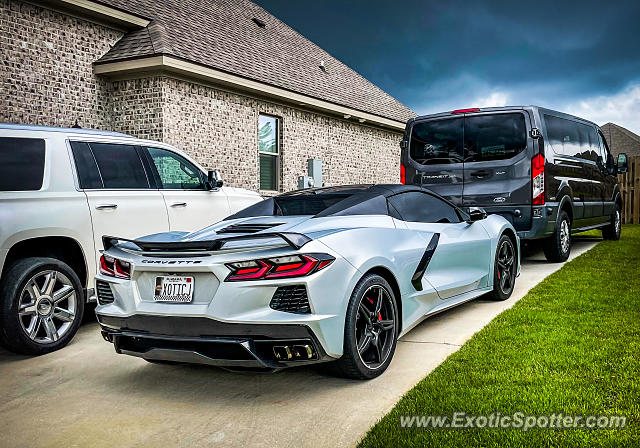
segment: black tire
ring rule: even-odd
[[[508,236],[503,234],[499,239],[496,251],[494,265],[494,273],[493,290],[487,296],[492,299],[498,301],[503,301],[508,299],[514,290],[517,272],[518,257],[518,253],[512,240]]]
[[[345,324],[343,356],[333,364],[341,376],[354,379],[371,379],[379,376],[387,369],[393,357],[397,343],[399,320],[396,298],[390,285],[384,278],[375,274],[367,274],[357,284],[352,294],[348,305]],[[358,351],[358,342],[362,343],[362,350]],[[378,309],[376,320],[372,319]],[[367,336],[369,341],[368,346],[366,342]],[[380,295],[381,290],[385,292]]]
[[[54,258],[30,257],[18,261],[9,268],[0,285],[0,345],[13,352],[30,355],[40,355],[57,350],[67,345],[75,335],[83,319],[85,299],[82,285],[76,273],[65,263]],[[33,287],[28,290],[24,289],[35,278],[39,299],[33,299],[37,294]],[[46,287],[48,282],[51,286],[47,295]],[[31,328],[32,338],[27,332]],[[45,281],[40,284],[40,277]],[[22,314],[18,312],[20,306]]]
[[[619,205],[615,204],[614,210],[612,215],[610,219],[610,224],[602,229],[602,233],[603,239],[616,241],[620,239],[621,229],[621,211]]]
[[[571,221],[568,215],[565,211],[561,210],[558,217],[556,229],[553,235],[544,241],[543,248],[546,259],[551,262],[564,262],[569,258],[571,247]]]

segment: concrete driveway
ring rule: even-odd
[[[540,252],[525,257],[521,274],[513,296],[507,302],[474,301],[427,320],[401,339],[391,366],[380,378],[366,382],[330,377],[317,367],[293,369],[274,374],[239,374],[202,366],[167,366],[150,364],[140,359],[115,354],[111,345],[102,341],[96,323],[86,324],[68,348],[35,359],[0,351],[0,445],[6,447],[103,446],[107,447],[164,446],[259,446],[351,446],[359,440],[372,424],[389,411],[401,396],[503,310],[510,307],[530,289],[563,265],[547,263]],[[572,259],[593,247],[598,240],[577,239],[572,251]]]

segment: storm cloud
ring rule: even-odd
[[[464,107],[534,104],[578,114],[602,124],[611,120],[640,134],[640,1],[617,1],[605,3],[593,1],[568,2],[556,1],[521,2],[507,1],[425,1],[421,2],[336,0],[310,1],[258,0],[257,3],[420,114],[430,113]]]

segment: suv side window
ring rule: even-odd
[[[205,186],[202,178],[202,174],[200,170],[185,158],[168,150],[148,147],[147,148],[157,174],[158,184],[161,189],[188,190],[205,190]]]
[[[105,189],[146,189],[150,188],[148,180],[141,160],[135,147],[131,145],[104,143],[88,143],[91,149],[99,170],[103,183]]]
[[[72,141],[70,143],[75,163],[80,189],[97,189],[104,188],[96,162],[87,142],[78,142]]]
[[[466,117],[464,127],[465,162],[471,162],[510,159],[527,148],[527,134],[524,116],[520,113],[509,113],[507,114],[492,114]]]
[[[45,143],[44,139],[24,138],[2,137],[0,140],[0,191],[36,191],[42,188],[44,174],[45,158]]]
[[[558,117],[544,114],[548,137],[550,143],[555,153],[571,156],[578,156],[581,151],[580,146],[580,141],[577,123],[573,121]]]
[[[430,223],[459,223],[460,219],[456,211],[452,206],[437,198],[426,193],[416,191],[397,194],[388,198],[389,205],[395,209],[404,221]]]

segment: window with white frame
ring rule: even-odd
[[[278,186],[279,169],[279,157],[280,153],[279,149],[279,119],[275,117],[259,114],[258,138],[259,152],[259,170],[260,190],[278,191]]]

